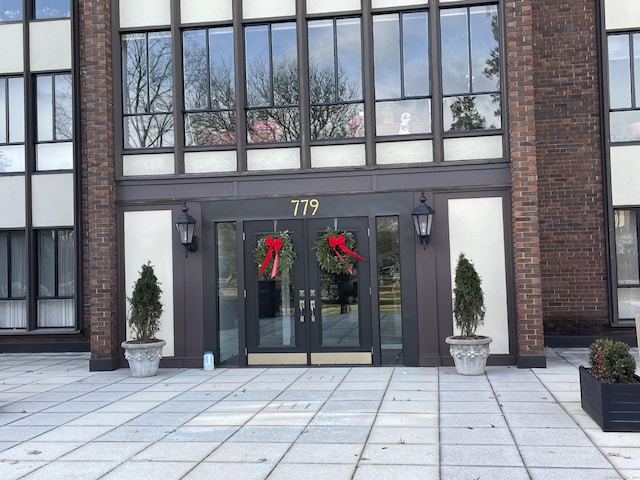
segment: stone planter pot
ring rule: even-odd
[[[640,383],[619,384],[621,383],[610,384],[594,377],[586,367],[579,366],[581,402],[582,407],[604,432],[640,432]],[[639,377],[635,376],[636,380],[640,381]]]
[[[162,355],[162,349],[166,342],[162,340],[150,343],[135,343],[124,341],[121,345],[125,352],[125,357],[129,364],[132,377],[148,377],[156,375]]]
[[[457,373],[464,375],[482,375],[485,371],[487,359],[490,353],[489,345],[492,341],[492,338],[487,336],[481,338],[469,339],[451,336],[453,337],[447,337],[445,341],[449,345],[450,353],[453,358]]]

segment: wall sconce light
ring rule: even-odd
[[[415,207],[412,212],[416,234],[419,238],[421,243],[425,249],[430,240],[430,237],[433,219],[435,212],[433,208],[426,204],[426,199],[423,191],[420,200],[420,204]]]
[[[181,244],[185,247],[185,257],[187,257],[189,252],[193,252],[197,251],[197,238],[194,234],[195,226],[197,222],[188,212],[188,208],[185,201],[182,207],[182,212],[177,218],[175,223]]]

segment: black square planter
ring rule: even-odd
[[[640,383],[622,384],[610,384],[595,378],[586,367],[579,366],[581,402],[582,407],[605,432],[640,432]],[[640,380],[637,376],[635,380]]]

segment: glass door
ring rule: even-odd
[[[245,223],[246,332],[249,365],[288,364],[294,365],[347,364],[372,364],[371,310],[368,235],[368,219],[360,218],[258,221]],[[321,266],[316,253],[320,250],[330,256],[341,271],[329,271]],[[282,232],[286,232],[291,247],[277,247],[277,239],[282,237]],[[352,240],[351,248],[340,243],[339,234]],[[268,238],[271,247],[262,246],[256,254],[256,246]],[[278,251],[278,266],[274,269],[276,251]],[[328,233],[327,227],[333,228],[336,234]]]

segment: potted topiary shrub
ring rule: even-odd
[[[453,314],[456,326],[460,331],[460,335],[447,337],[446,342],[449,346],[457,372],[463,375],[482,375],[485,371],[487,359],[490,353],[489,344],[493,341],[491,337],[476,334],[477,328],[483,324],[485,313],[484,296],[481,284],[481,280],[472,262],[461,253],[458,258],[455,273],[454,287]]]
[[[125,351],[125,358],[128,360],[132,376],[137,377],[147,377],[156,375],[162,353],[162,349],[166,342],[155,337],[160,327],[159,320],[163,311],[163,307],[160,299],[162,292],[152,264],[150,262],[142,265],[139,277],[134,285],[132,296],[128,298],[129,308],[128,322],[133,334],[133,338],[120,344]]]
[[[602,338],[592,343],[589,348],[589,368],[579,366],[581,401],[582,407],[604,431],[627,431],[631,432],[640,431],[640,380],[635,374],[636,363],[625,342]]]

